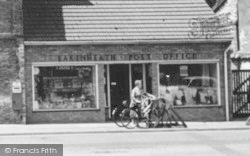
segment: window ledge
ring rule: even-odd
[[[173,107],[178,109],[179,108],[206,108],[219,107],[223,107],[220,105],[200,105],[194,106],[196,105],[192,106],[173,106]]]
[[[34,110],[31,112],[62,112],[77,111],[99,111],[102,109],[96,108],[90,108],[88,109],[48,109]]]

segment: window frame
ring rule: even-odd
[[[62,62],[45,62],[39,63],[41,62],[35,62],[37,63],[32,63],[32,73],[31,71],[32,77],[32,112],[57,112],[74,111],[89,111],[94,110],[92,111],[100,110],[99,99],[99,89],[98,72],[98,64],[90,63],[66,62],[60,63]],[[34,68],[37,67],[55,67],[58,66],[89,66],[93,67],[94,71],[95,78],[94,76],[93,81],[95,81],[96,86],[95,87],[96,95],[95,99],[96,105],[95,103],[96,107],[94,108],[89,108],[71,109],[34,109],[35,97],[35,81]]]
[[[212,59],[214,60],[199,60],[179,61],[178,63],[170,61],[171,62],[161,62],[157,64],[158,82],[157,81],[158,87],[158,97],[160,97],[160,80],[159,76],[160,72],[160,65],[181,65],[200,64],[212,64],[216,65],[217,81],[217,92],[218,102],[217,104],[209,105],[207,104],[201,105],[179,106],[172,106],[175,108],[197,108],[214,107],[220,107],[222,106],[221,101],[221,85],[220,68],[220,60],[216,59]]]

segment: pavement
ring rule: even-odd
[[[116,126],[113,122],[105,123],[92,123],[70,124],[42,124],[22,125],[14,125],[8,124],[4,125],[0,125],[0,136],[9,135],[32,135],[55,134],[74,134],[97,133],[125,133],[148,132],[161,132],[196,131],[206,131],[237,130],[250,130],[250,126],[246,125],[246,121],[233,121],[229,122],[186,122],[188,127],[186,128],[180,126],[176,127],[166,128],[168,127],[159,128],[139,129],[141,128],[128,129],[121,127]]]

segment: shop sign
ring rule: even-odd
[[[12,83],[12,93],[21,93],[22,91],[22,85],[20,81],[16,81]]]
[[[208,54],[192,53],[165,53],[167,54],[163,54],[163,59],[166,60],[182,60],[197,59],[207,59],[209,58]]]
[[[160,54],[114,54],[96,54],[76,55],[56,55],[50,56],[50,60],[56,60],[60,62],[85,62],[94,61],[98,62],[105,61],[133,61],[152,60],[183,60],[202,59],[207,59],[209,58],[209,54],[193,53],[162,53]]]
[[[60,62],[77,61],[109,61],[126,60],[151,60],[151,54],[126,54],[122,55],[114,54],[103,54],[105,55],[99,54],[88,54],[86,55],[58,55],[58,61]]]
[[[189,76],[188,73],[188,66],[187,65],[184,65],[180,66],[180,76],[185,77]]]

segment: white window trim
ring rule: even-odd
[[[34,65],[39,66],[37,65],[48,66],[54,65],[61,66],[59,65],[64,66],[67,64],[74,66],[83,65],[89,65],[108,64],[145,64],[152,63],[169,64],[176,64],[180,62],[183,63],[187,63],[191,64],[197,62],[208,63],[213,62],[216,60],[214,59],[198,59],[194,60],[190,59],[191,60],[126,60],[108,61],[88,61],[80,62],[82,61],[66,62],[33,62],[32,65]]]
[[[174,106],[172,107],[179,108],[196,108],[213,107],[218,107],[222,106],[221,103],[221,89],[220,84],[221,86],[220,69],[220,60],[218,59],[215,59],[211,60],[182,60],[177,62],[171,61],[167,61],[163,63],[162,62],[158,63],[157,62],[158,83],[158,97],[160,97],[160,84],[159,75],[160,65],[177,65],[184,64],[182,65],[197,64],[216,64],[217,76],[217,90],[218,104],[210,105],[201,105],[179,106]]]
[[[89,111],[94,110],[92,111],[99,110],[100,110],[99,99],[99,84],[98,77],[99,79],[98,70],[98,66],[97,64],[81,62],[65,62],[61,63],[57,62],[34,62],[36,63],[32,63],[32,111],[35,112],[47,112],[64,111]],[[95,96],[96,102],[96,108],[90,108],[72,109],[40,109],[34,110],[35,96],[35,89],[34,72],[34,68],[37,67],[47,67],[49,66],[53,67],[54,66],[91,66],[95,68],[95,79],[94,79],[96,82],[96,98]]]

